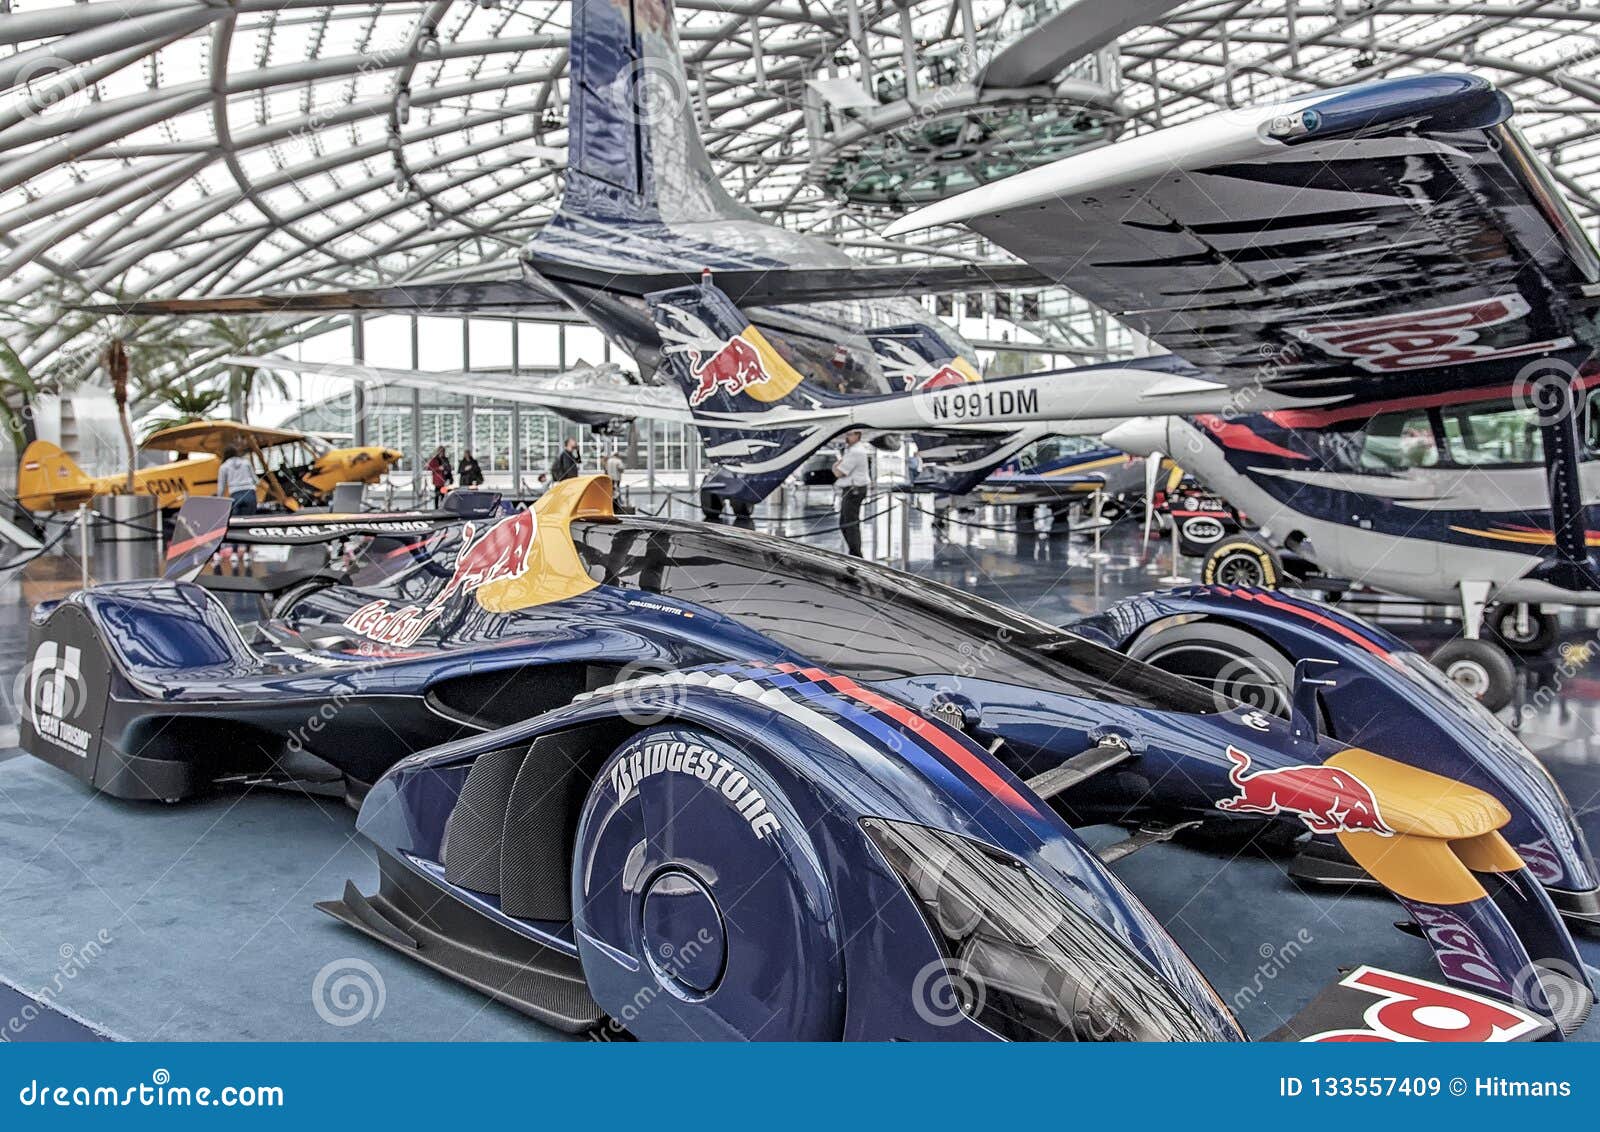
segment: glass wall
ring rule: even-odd
[[[475,400],[472,413],[473,452],[485,474],[510,471],[512,458],[512,432],[514,413],[510,407],[497,407],[491,404],[479,404]]]
[[[651,466],[649,446],[650,421],[637,422],[637,437],[593,435],[589,429],[535,406],[478,398],[469,398],[435,389],[415,390],[398,386],[367,387],[364,420],[366,442],[403,451],[406,462],[391,478],[401,490],[425,487],[425,464],[440,444],[454,461],[471,449],[484,471],[487,487],[515,492],[534,488],[540,474],[548,472],[567,437],[577,438],[585,470],[599,471],[604,454],[619,449],[627,460],[630,480],[643,477]],[[388,367],[448,371],[461,369],[465,359],[474,371],[549,370],[583,360],[598,364],[610,352],[599,333],[588,326],[467,318],[440,316],[385,316],[366,319],[367,360]],[[356,432],[350,389],[336,385],[303,390],[304,406],[283,425],[348,438]],[[654,471],[670,476],[688,471],[690,448],[701,443],[692,425],[654,423]]]

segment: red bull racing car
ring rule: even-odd
[[[1396,641],[1321,607],[1251,592],[1192,591],[1118,608],[1070,632],[906,574],[750,531],[613,514],[609,481],[588,476],[555,485],[533,510],[396,537],[354,574],[298,578],[267,620],[238,624],[195,571],[229,531],[227,516],[189,514],[169,579],[96,585],[35,612],[24,747],[112,796],[173,801],[314,763],[361,801],[356,825],[381,862],[375,892],[351,886],[323,908],[370,938],[567,1031],[613,1026],[639,1038],[1239,1040],[1246,1034],[1216,986],[1109,866],[1132,851],[1182,837],[1254,840],[1388,890],[1437,962],[1433,976],[1356,965],[1272,1036],[1332,1041],[1560,1038],[1584,1021],[1594,995],[1566,921],[1592,916],[1600,881],[1569,807],[1547,775],[1491,716],[1460,722],[1462,700]],[[1127,655],[1200,608],[1309,645],[1283,701],[1249,706]],[[1128,838],[1096,849],[1089,828],[1122,827]]]

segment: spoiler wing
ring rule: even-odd
[[[1368,395],[1503,382],[1532,359],[1553,356],[1577,366],[1597,342],[1594,303],[1600,292],[1600,257],[1531,149],[1511,124],[1510,101],[1483,79],[1466,75],[1431,75],[1380,82],[1307,96],[1278,106],[1229,111],[1069,158],[930,206],[889,226],[889,236],[937,224],[963,222],[1175,353],[1236,386],[1339,388]]]

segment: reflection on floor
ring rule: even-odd
[[[558,1035],[349,932],[311,907],[338,894],[347,877],[370,891],[377,873],[371,854],[353,832],[353,814],[337,800],[258,790],[169,807],[126,804],[99,797],[14,749],[28,613],[33,605],[76,587],[81,566],[71,557],[47,557],[5,574],[0,591],[0,728],[0,935],[0,979],[125,1038],[198,1040],[557,1039]],[[1266,1034],[1351,964],[1365,962],[1429,974],[1432,962],[1423,944],[1393,927],[1401,910],[1381,895],[1300,890],[1284,874],[1282,861],[1163,845],[1126,857],[1115,869],[1169,928],[1254,1035]],[[1101,559],[1089,535],[1016,530],[1000,511],[942,516],[943,535],[920,503],[908,513],[884,500],[865,534],[868,554],[1059,624],[1151,587],[1174,573],[1166,544],[1158,542],[1146,558],[1135,515],[1103,532]],[[1600,673],[1582,648],[1597,632],[1579,613],[1566,615],[1566,649],[1525,666],[1519,706],[1506,715],[1561,782],[1594,844],[1600,844]],[[838,549],[842,541],[818,491],[816,508],[795,496],[761,511],[751,525]],[[1389,623],[1389,627],[1425,649],[1452,633],[1444,623]],[[24,1027],[17,1037],[71,1036],[54,1017]],[[0,994],[0,1032],[26,1005],[14,994]],[[689,518],[680,501],[634,499],[643,509],[670,508]],[[1579,941],[1589,961],[1600,964],[1600,935]],[[1118,839],[1120,830],[1084,830],[1091,843]],[[1600,1019],[1593,1019],[1581,1036],[1600,1038]],[[252,616],[248,598],[235,611]]]

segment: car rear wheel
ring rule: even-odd
[[[1128,650],[1130,656],[1199,684],[1212,693],[1221,711],[1237,703],[1287,717],[1293,680],[1293,665],[1289,658],[1269,643],[1244,630],[1210,621],[1199,621],[1162,629],[1140,636]]]
[[[1272,547],[1257,539],[1240,536],[1224,539],[1208,552],[1202,565],[1201,579],[1204,584],[1276,589],[1281,585],[1284,575],[1281,559]]]
[[[842,946],[828,880],[792,804],[748,749],[705,731],[665,726],[645,730],[620,746],[602,767],[585,800],[576,833],[572,880],[574,925],[586,982],[597,1003],[632,1036],[649,1040],[838,1040],[844,1029]]]

